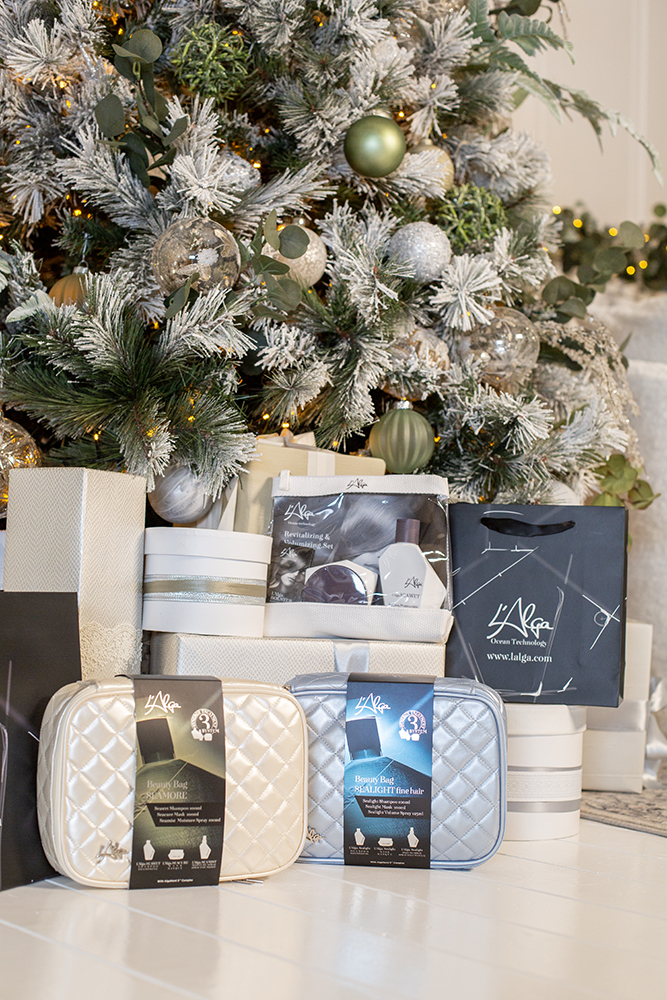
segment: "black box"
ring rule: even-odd
[[[506,702],[617,706],[623,681],[626,589],[627,513],[624,508],[589,506],[538,506],[458,503],[450,506],[454,600],[454,626],[447,646],[446,676],[472,677],[498,690]]]
[[[37,881],[56,874],[45,857],[39,837],[36,807],[36,775],[40,727],[45,708],[52,695],[63,686],[81,679],[77,597],[76,593],[50,593],[0,592],[0,889],[7,889]]]

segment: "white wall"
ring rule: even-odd
[[[567,34],[574,47],[575,65],[562,50],[526,60],[544,77],[586,92],[604,107],[619,111],[658,148],[667,178],[667,0],[565,0]],[[529,96],[514,117],[514,129],[528,131],[550,151],[553,176],[551,195],[554,204],[572,207],[581,200],[601,224],[614,225],[628,218],[640,224],[651,222],[653,204],[667,200],[667,190],[656,181],[646,152],[623,132],[612,138],[605,125],[602,153],[591,126],[577,115],[558,123],[537,99]],[[561,19],[555,10],[553,28],[562,35]]]

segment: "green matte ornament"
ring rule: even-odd
[[[406,142],[402,131],[394,120],[378,115],[370,115],[356,121],[349,128],[344,141],[344,154],[349,165],[358,173],[364,176],[374,178],[384,177],[396,170],[402,161],[406,150]]]
[[[384,460],[389,472],[400,474],[409,474],[425,466],[433,454],[435,445],[433,429],[426,419],[412,408],[408,401],[403,401],[390,410],[372,426],[369,439],[370,450],[373,456]]]

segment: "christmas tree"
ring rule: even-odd
[[[544,100],[555,114],[582,113],[596,130],[630,126],[583,94],[538,77],[528,58],[549,46],[570,55],[570,45],[556,29],[552,1],[520,0],[490,9],[485,0],[125,0],[0,0],[0,88],[4,125],[0,180],[2,365],[1,401],[36,431],[50,461],[146,474],[150,489],[167,468],[189,469],[203,491],[215,497],[253,454],[256,433],[313,430],[320,446],[355,451],[371,447],[393,471],[434,470],[447,476],[457,499],[531,503],[599,495],[599,502],[620,503],[617,494],[634,486],[630,501],[642,505],[651,492],[635,482],[640,461],[628,420],[632,402],[621,353],[605,327],[587,316],[586,306],[644,235],[631,225],[573,280],[558,274],[551,255],[558,247],[558,224],[540,194],[549,178],[548,156],[529,136],[511,131],[510,113],[525,96]]]

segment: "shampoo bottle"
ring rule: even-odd
[[[433,609],[441,608],[447,590],[419,547],[420,520],[406,518],[397,520],[395,542],[386,549],[379,559],[379,575],[384,604],[388,606]]]

